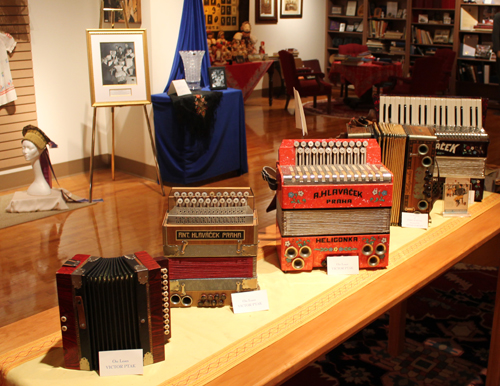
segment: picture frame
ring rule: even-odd
[[[255,24],[277,24],[278,20],[277,12],[278,8],[278,0],[255,0]]]
[[[426,14],[419,14],[418,17],[418,23],[427,23],[429,22],[428,15]]]
[[[449,43],[450,31],[451,30],[447,30],[443,29],[444,30],[436,30],[434,33],[433,41],[435,45],[437,43],[443,44],[445,44]]]
[[[329,30],[334,31],[339,31],[340,27],[340,22],[339,22],[335,20],[331,20]]]
[[[346,24],[344,23],[340,23],[339,30],[339,32],[345,32],[345,30]]]
[[[355,1],[348,1],[347,3],[346,12],[346,16],[355,16],[356,14],[357,2]]]
[[[340,6],[332,6],[331,10],[331,14],[334,15],[341,15],[342,13],[342,7]]]
[[[146,29],[87,29],[86,32],[92,107],[109,106],[142,105],[151,103]]]
[[[280,15],[281,18],[302,18],[303,6],[303,0],[281,0]]]
[[[121,23],[125,23],[125,19],[123,11],[119,0],[104,0],[104,9],[121,9],[115,12],[107,11],[103,11],[104,21],[106,23],[111,23],[113,17],[115,22]],[[140,24],[142,22],[141,13],[141,0],[127,0],[127,14],[129,23],[136,23]]]
[[[386,16],[388,18],[396,18],[398,13],[398,2],[392,1],[388,1],[387,4],[386,11],[387,9]]]
[[[345,31],[348,32],[353,32],[354,30],[354,25],[347,25]]]
[[[227,89],[227,85],[226,72],[225,67],[221,66],[213,66],[208,68],[209,81],[209,85],[211,90],[223,90]]]
[[[492,53],[492,49],[491,45],[487,44],[479,44],[477,45],[476,46],[475,57],[483,59],[491,60]]]

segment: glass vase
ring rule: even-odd
[[[186,82],[191,90],[196,90],[200,89],[201,73],[201,65],[202,61],[205,51],[201,50],[196,51],[179,51],[183,62]]]

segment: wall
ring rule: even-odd
[[[85,29],[98,28],[100,0],[29,0],[34,74],[39,127],[43,130],[60,146],[56,149],[51,149],[50,153],[53,165],[82,159],[90,155],[93,108],[91,106]],[[317,58],[324,62],[324,51],[325,0],[305,1],[302,19],[279,19],[277,25],[254,25],[255,0],[250,0],[250,20],[257,39],[266,41],[266,50],[271,54],[282,48],[293,47],[299,49],[302,58]],[[142,0],[142,28],[147,28],[148,48],[152,94],[163,92],[169,76],[176,45],[182,11],[183,0]],[[122,107],[115,110],[116,155],[150,165],[155,165],[142,107]],[[111,154],[111,114],[109,108],[97,108],[97,141],[96,154]],[[1,173],[6,174],[17,172],[30,166]],[[152,107],[148,106],[151,122],[152,118]]]

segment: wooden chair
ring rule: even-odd
[[[454,63],[455,62],[456,52],[451,49],[447,48],[442,48],[435,51],[434,57],[442,59],[442,76],[439,81],[438,86],[437,92],[445,94],[447,93],[449,87],[449,83]]]
[[[442,66],[443,60],[435,57],[425,57],[416,59],[413,68],[411,77],[395,77],[391,78],[392,85],[385,92],[386,94],[405,95],[436,95],[438,88],[439,82],[442,76]]]
[[[331,109],[331,96],[332,86],[323,80],[324,76],[324,73],[314,71],[310,68],[306,67],[300,68],[296,67],[293,54],[282,49],[279,53],[280,61],[282,72],[285,82],[287,98],[285,106],[285,110],[287,110],[290,98],[294,95],[294,87],[303,97],[312,96],[314,99],[314,107],[317,107],[317,96],[326,95],[328,100],[327,107],[327,112],[330,113]]]

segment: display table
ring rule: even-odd
[[[187,130],[179,124],[174,111],[171,98],[165,93],[152,95],[158,163],[163,180],[173,183],[188,184],[205,180],[235,171],[240,175],[248,172],[245,121],[242,91],[233,89],[222,90],[223,95],[216,113],[213,134],[210,139],[208,149],[204,147],[203,140],[195,137]]]
[[[470,208],[471,217],[445,219],[439,214],[442,210],[442,201],[435,204],[432,227],[427,230],[392,227],[390,261],[388,269],[364,271],[352,276],[327,276],[323,270],[286,275],[279,269],[275,248],[275,227],[268,227],[260,232],[259,257],[257,269],[260,288],[268,292],[270,311],[234,315],[229,307],[218,309],[172,309],[172,340],[165,348],[166,361],[145,367],[144,376],[99,377],[97,373],[63,369],[60,332],[56,331],[58,315],[57,307],[0,330],[5,342],[12,346],[14,340],[25,345],[0,356],[0,367],[4,384],[22,386],[47,384],[52,386],[105,385],[231,385],[274,385],[286,379],[323,353],[341,343],[374,319],[409,296],[488,241],[498,242],[500,233],[500,195],[492,194]],[[494,321],[490,364],[500,359]],[[488,373],[488,385],[498,384],[493,371]],[[500,307],[498,301],[495,308],[495,321]]]
[[[364,62],[358,65],[345,64],[341,62],[333,62],[329,74],[330,79],[334,78],[334,74],[339,74],[349,82],[354,85],[355,94],[359,97],[363,96],[367,92],[371,90],[373,86],[387,81],[394,76],[402,76],[402,63],[383,64],[375,62]]]
[[[261,80],[265,73],[269,71],[269,86],[270,94],[269,105],[272,105],[273,76],[274,72],[274,61],[269,60],[267,61],[263,61],[239,63],[235,63],[225,66],[227,82],[228,86],[234,88],[242,90],[244,102],[246,101],[251,94],[258,83]]]

